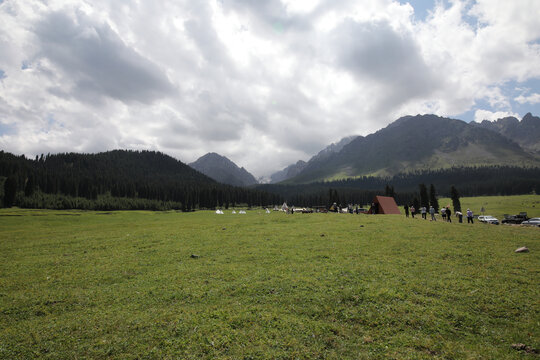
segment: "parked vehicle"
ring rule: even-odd
[[[505,219],[502,220],[501,223],[506,224],[520,224],[524,221],[528,220],[527,213],[525,212],[521,212],[517,215],[510,215],[506,214],[504,215]]]
[[[492,216],[488,215],[482,215],[477,217],[480,222],[491,224],[499,225],[499,220],[496,218]]]
[[[522,222],[521,224],[523,225],[532,226],[536,226],[540,227],[540,218],[536,217],[538,218],[531,218],[527,220]]]

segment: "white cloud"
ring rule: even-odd
[[[483,120],[494,121],[502,118],[509,117],[514,117],[519,119],[519,115],[515,113],[505,112],[501,111],[493,112],[486,110],[476,110],[475,113],[475,122],[482,122]]]
[[[521,104],[528,104],[526,103],[533,104],[539,104],[540,102],[540,95],[539,93],[535,93],[527,96],[521,95],[515,98],[514,100]]]
[[[498,2],[480,0],[439,2],[424,22],[415,20],[413,6],[393,0],[324,0],[312,1],[270,0],[183,0],[143,1],[84,0],[6,0],[0,4],[0,70],[4,74],[0,82],[0,122],[7,131],[0,135],[0,149],[29,155],[59,151],[101,151],[116,148],[159,149],[187,163],[212,150],[226,156],[260,177],[301,159],[307,159],[328,144],[351,134],[367,135],[405,114],[430,113],[451,117],[476,109],[475,119],[513,115],[511,99],[523,104],[538,104],[538,88],[516,97],[505,92],[505,84],[540,77],[540,19],[540,2],[533,0]],[[487,104],[476,110],[477,103]]]

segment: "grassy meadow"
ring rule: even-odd
[[[484,207],[485,215],[492,215],[500,220],[504,219],[504,214],[514,215],[524,211],[528,213],[528,217],[540,217],[540,195],[521,195],[517,196],[494,196],[466,197],[460,198],[460,201],[464,215],[467,208],[469,208],[473,211],[475,215],[482,215],[480,210]],[[441,198],[439,201],[440,206],[444,206],[448,205],[453,208],[451,198]]]
[[[433,222],[396,215],[302,214],[290,215],[253,210],[244,215],[217,215],[212,212],[96,212],[7,209],[0,210],[0,359],[215,359],[349,359],[524,359],[539,356],[533,351],[540,349],[540,228]],[[512,348],[513,343],[524,343],[529,352]],[[528,246],[530,253],[513,253],[520,246]]]

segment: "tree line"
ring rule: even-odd
[[[185,211],[233,207],[238,205],[247,206],[266,206],[279,203],[283,200],[278,194],[272,194],[262,190],[230,186],[218,183],[177,160],[159,152],[117,150],[98,154],[80,154],[70,153],[38,156],[34,160],[0,151],[0,196],[4,206],[9,207],[13,205],[32,208],[113,210],[117,209],[168,210],[172,209]]]
[[[385,178],[372,176],[306,184],[266,184],[248,188],[231,186],[218,183],[177,160],[160,152],[116,150],[97,154],[79,154],[71,153],[36,156],[35,160],[0,151],[0,203],[7,207],[14,205],[29,208],[114,210],[119,209],[168,210],[172,209],[186,211],[244,206],[259,206],[268,207],[280,204],[286,201],[289,205],[311,207],[320,206],[327,207],[334,203],[341,204],[369,205],[375,196],[384,194],[394,197],[399,205],[434,206],[438,210],[437,196],[449,197],[491,195],[511,195],[532,193],[540,189],[540,168],[526,168],[506,166],[456,167],[445,169],[416,171]]]
[[[382,177],[366,176],[333,181],[317,182],[305,184],[272,184],[258,185],[258,189],[281,195],[285,199],[294,204],[305,204],[322,205],[333,202],[345,204],[370,204],[374,196],[385,194],[389,196],[393,196],[400,205],[413,204],[416,197],[418,204],[430,206],[429,198],[443,196],[453,198],[459,192],[459,196],[514,195],[536,193],[540,187],[540,168],[536,167],[527,168],[508,166],[478,166],[476,167],[454,167],[443,169],[416,171],[399,174],[392,177]],[[425,184],[429,184],[429,191]]]

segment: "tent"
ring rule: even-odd
[[[376,196],[373,200],[372,205],[368,212],[370,214],[400,214],[400,211],[393,197],[381,196]]]
[[[287,202],[284,202],[281,208],[281,211],[288,211],[288,207],[286,203]]]

